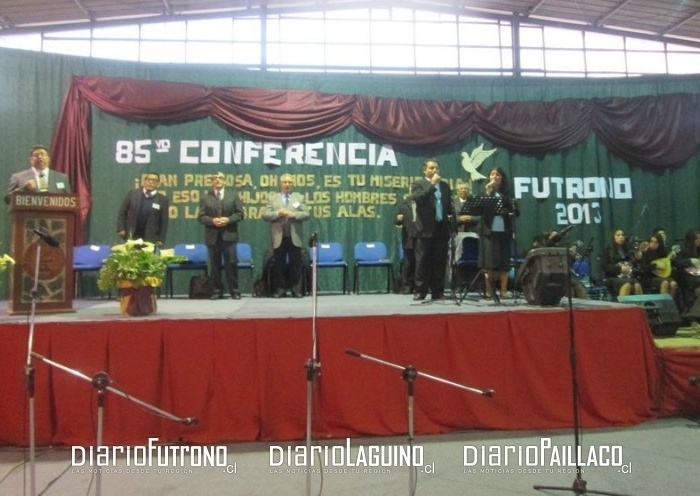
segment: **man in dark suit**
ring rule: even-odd
[[[12,193],[17,192],[31,193],[36,192],[61,193],[72,193],[70,182],[65,174],[49,169],[51,159],[48,149],[42,145],[37,145],[31,148],[29,158],[30,168],[13,174],[10,179],[10,183],[6,192],[5,201],[9,203],[9,198]]]
[[[167,197],[156,190],[159,184],[159,175],[153,172],[147,172],[144,176],[141,189],[133,189],[127,193],[120,207],[117,220],[117,235],[123,239],[142,239],[155,244],[159,247],[164,246],[167,232],[169,215],[169,201]]]
[[[410,197],[410,191],[409,195],[399,200],[397,204],[397,209],[394,224],[401,227],[401,238],[403,257],[401,266],[402,276],[402,281],[401,294],[413,294],[415,282],[415,238],[416,234],[415,221],[415,204]]]
[[[280,193],[271,194],[262,218],[270,223],[271,240],[274,251],[274,297],[278,298],[285,295],[286,287],[284,274],[286,268],[289,275],[289,284],[292,296],[299,298],[303,296],[301,288],[302,260],[302,249],[304,245],[302,235],[302,222],[310,218],[310,213],[304,202],[303,195],[293,192],[293,175],[285,174],[280,177]]]
[[[205,243],[208,248],[212,283],[216,289],[211,298],[212,300],[221,298],[223,291],[221,276],[222,260],[228,288],[231,298],[238,300],[241,296],[238,285],[238,274],[236,250],[236,244],[238,240],[238,224],[245,216],[242,202],[237,192],[232,188],[225,188],[225,175],[221,172],[217,172],[212,177],[212,189],[206,192],[200,200],[198,212],[198,221],[205,226]]]
[[[448,246],[451,233],[451,225],[454,214],[451,190],[449,186],[439,175],[439,163],[434,159],[427,159],[423,165],[423,171],[424,177],[413,182],[411,188],[411,199],[416,203],[416,232],[415,247],[416,267],[414,300],[424,300],[430,290],[432,300],[438,300],[444,298],[444,294],[448,253]]]

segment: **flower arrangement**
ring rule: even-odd
[[[105,260],[98,277],[97,284],[100,289],[104,291],[117,287],[128,285],[135,288],[144,287],[159,287],[162,283],[169,263],[186,261],[185,257],[175,256],[172,250],[161,250],[159,255],[155,253],[155,244],[138,239],[128,241],[122,244],[113,246],[111,255]]]
[[[7,254],[3,254],[0,258],[0,273],[4,272],[7,268],[7,265],[10,264],[14,265],[15,264],[15,260]]]

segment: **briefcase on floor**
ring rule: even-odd
[[[189,299],[208,299],[214,294],[214,287],[208,275],[198,275],[196,276],[192,276],[190,280],[189,293]]]

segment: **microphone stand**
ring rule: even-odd
[[[417,472],[412,459],[413,453],[414,431],[414,382],[417,377],[422,377],[487,397],[493,397],[495,393],[494,389],[481,390],[450,381],[440,377],[421,372],[411,365],[404,366],[377,358],[351,349],[346,349],[345,352],[352,356],[365,359],[393,368],[398,369],[402,371],[402,377],[407,385],[407,415],[408,437],[408,464],[409,468],[408,479],[408,496],[414,496],[417,484]]]
[[[512,225],[511,254],[511,268],[513,272],[515,281],[516,268],[516,264],[518,259],[517,238],[516,226],[517,222],[517,206],[515,197],[511,197],[511,208],[512,210],[510,214]],[[517,304],[517,300],[515,284],[513,284],[512,293],[512,300],[513,304]]]
[[[30,293],[31,297],[29,325],[27,352],[25,367],[25,373],[29,413],[29,434],[30,496],[36,496],[36,450],[35,427],[35,370],[32,359],[33,353],[33,345],[35,326],[36,307],[38,295],[39,268],[41,257],[41,239],[37,244],[33,285]]]
[[[310,240],[310,245],[312,249],[312,338],[312,356],[307,361],[305,365],[306,370],[307,392],[306,441],[306,453],[311,453],[313,410],[313,399],[315,382],[320,372],[321,363],[318,359],[316,318],[317,314],[317,244],[318,240],[317,232],[314,232]],[[306,495],[310,496],[311,492],[311,479],[312,457],[308,457],[307,462],[306,485]]]
[[[573,306],[571,285],[572,281],[571,276],[571,270],[567,270],[568,300],[569,330],[569,354],[572,385],[572,397],[574,433],[574,448],[576,467],[576,476],[571,487],[556,486],[534,485],[533,488],[539,491],[571,491],[576,495],[597,494],[611,496],[624,496],[619,493],[587,490],[587,483],[582,477],[582,473],[580,455],[580,428],[579,395],[577,360],[577,353],[575,343],[575,324]],[[571,266],[570,246],[567,246],[566,252],[567,260],[567,267]]]
[[[198,420],[195,416],[186,418],[178,417],[130,395],[110,385],[113,382],[106,372],[99,372],[91,377],[54,360],[48,358],[36,352],[31,352],[32,357],[36,358],[49,365],[57,368],[87,382],[92,384],[97,390],[98,395],[97,400],[98,409],[97,412],[97,423],[96,448],[102,446],[104,418],[105,396],[105,391],[110,391],[146,409],[167,419],[182,423],[187,426],[198,424]],[[96,496],[100,496],[101,492],[101,474],[99,469],[96,474],[96,488],[95,492]]]

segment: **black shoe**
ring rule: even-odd
[[[277,291],[273,293],[273,297],[276,298],[282,298],[280,297],[284,296],[284,291]]]
[[[239,300],[241,299],[241,295],[240,292],[234,292],[231,294],[231,298],[235,300]]]
[[[304,296],[300,293],[295,291],[292,291],[291,296],[294,298],[301,298]]]
[[[437,294],[435,295],[431,295],[431,301],[435,301],[440,300],[446,299],[445,298],[444,294]]]
[[[219,292],[215,292],[210,296],[210,300],[217,300],[221,298],[221,294]]]
[[[425,300],[427,294],[417,293],[415,295],[414,293],[413,300],[416,301],[420,301]]]

